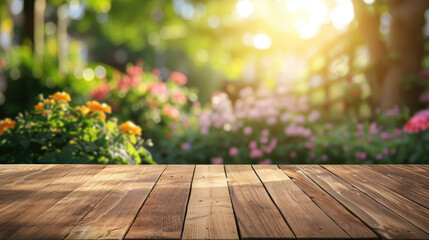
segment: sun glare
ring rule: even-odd
[[[241,0],[237,2],[236,8],[237,12],[240,17],[248,17],[253,13],[254,7],[252,3],[250,1],[246,0]]]
[[[258,34],[254,37],[253,42],[255,48],[263,50],[265,49],[269,49],[271,46],[271,38],[267,35],[263,33],[259,33],[261,34]]]
[[[332,10],[331,15],[332,23],[335,28],[339,29],[343,29],[353,20],[354,16],[353,6],[351,2],[352,1],[346,0],[348,1],[337,1],[337,6]]]

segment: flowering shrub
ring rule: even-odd
[[[98,163],[121,164],[137,164],[143,162],[154,163],[149,153],[143,145],[144,141],[141,137],[141,128],[128,121],[118,127],[115,119],[106,120],[106,113],[111,113],[111,106],[94,101],[89,101],[84,105],[73,108],[68,104],[71,100],[70,94],[58,92],[46,99],[41,96],[39,102],[30,113],[21,114],[13,120],[9,118],[0,121],[0,163]]]
[[[290,163],[295,164],[308,163],[312,164],[319,163],[419,163],[429,162],[429,131],[425,131],[429,126],[429,115],[427,110],[418,113],[402,128],[405,120],[409,118],[408,112],[397,107],[382,113],[377,109],[376,120],[359,122],[355,120],[332,124],[322,120],[318,111],[309,109],[306,97],[294,96],[281,89],[272,91],[262,88],[256,91],[251,88],[247,88],[240,91],[240,96],[234,104],[225,93],[217,93],[212,96],[211,105],[204,109],[199,116],[200,136],[194,138],[195,142],[189,143],[193,158],[188,158],[189,162],[204,163],[210,162],[214,164],[229,163],[248,163],[271,164]],[[381,125],[390,121],[390,125]]]
[[[143,129],[143,136],[152,139],[158,143],[151,150],[155,158],[162,162],[170,161],[170,158],[175,157],[170,150],[178,151],[182,142],[186,142],[187,135],[188,130],[192,132],[192,128],[196,129],[197,123],[196,114],[200,111],[200,107],[196,90],[189,89],[185,86],[187,82],[187,77],[183,74],[179,72],[172,72],[166,82],[160,78],[159,71],[155,70],[151,73],[143,71],[141,64],[129,66],[124,74],[114,70],[110,76],[102,81],[91,93],[93,99],[99,101],[107,101],[112,107],[112,114],[122,121],[130,119],[139,124]]]

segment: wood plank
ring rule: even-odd
[[[164,238],[177,239],[181,237],[192,179],[195,165],[168,165],[164,172],[147,199],[137,216],[129,231],[126,235],[126,239],[160,239]]]
[[[296,166],[292,165],[280,165],[279,167],[289,176],[296,185],[300,187],[303,192],[309,196],[311,200],[315,203],[334,221],[352,238],[370,239],[374,239],[379,238],[369,228],[347,210],[338,202],[323,190],[316,184]]]
[[[25,181],[32,178],[34,176],[50,168],[54,167],[54,165],[32,165],[28,166],[24,166],[19,168],[12,168],[11,166],[3,167],[2,165],[3,173],[0,177],[0,190],[8,189],[9,188],[19,184],[20,182]]]
[[[94,208],[89,214],[84,217],[78,225],[74,227],[66,238],[69,239],[122,239],[134,220],[137,213],[163,171],[166,167],[162,165],[147,166],[149,165],[141,165],[139,166],[134,166],[129,170],[130,174],[126,177],[107,194]]]
[[[250,165],[226,165],[225,167],[227,175],[230,194],[239,229],[240,236],[245,239],[254,238],[294,238],[294,236],[275,205],[270,198],[264,187]]]
[[[384,206],[352,186],[348,183],[319,166],[300,166],[300,169],[327,192],[345,206],[375,231],[383,237],[385,238],[408,239],[412,238],[419,239],[428,239],[429,235],[424,232]]]
[[[53,179],[53,182],[48,185],[37,192],[29,196],[22,201],[4,211],[0,215],[0,239],[6,239],[10,237],[19,230],[48,209],[60,200],[89,179],[94,175],[104,168],[104,166],[98,165],[96,166],[81,166],[68,173],[68,174],[58,179]]]
[[[197,165],[195,171],[192,186],[191,194],[184,226],[183,239],[238,239],[238,234],[235,220],[224,169],[223,165]]]
[[[96,204],[115,186],[128,174],[130,169],[133,166],[109,165],[79,187],[58,202],[46,211],[18,231],[18,232],[11,236],[11,239],[63,239],[70,231]]]
[[[66,165],[59,165],[51,167],[47,166],[44,170],[36,172],[35,174],[28,175],[21,180],[17,179],[12,183],[7,188],[0,190],[0,213],[18,203],[46,186],[51,183],[53,179],[61,177],[65,175],[72,170],[76,168],[76,166]]]
[[[423,192],[427,192],[429,190],[429,186],[426,184],[429,182],[429,178],[425,176],[417,174],[416,175],[416,171],[414,171],[409,168],[406,168],[400,167],[404,165],[397,166],[391,165],[386,165],[382,164],[384,165],[369,165],[368,167],[372,170],[376,171],[393,179],[396,181],[398,181],[402,184],[406,184],[408,186],[415,186],[420,188],[424,188],[427,189]]]
[[[318,238],[349,238],[351,237],[347,234],[309,198],[286,174],[275,165],[254,165],[253,167],[267,190],[289,225],[297,238],[309,238],[313,239]]]
[[[426,185],[429,180],[429,174],[425,171],[422,169],[413,165],[407,165],[401,164],[403,165],[385,165],[388,166],[391,170],[395,169],[404,173],[407,173],[413,180],[425,185]]]
[[[381,185],[386,187],[399,194],[429,209],[429,186],[413,181],[409,176],[409,174],[407,178],[407,173],[401,174],[405,171],[399,171],[396,169],[389,168],[385,168],[385,166],[380,166],[384,168],[373,167],[375,165],[353,165],[353,169],[359,170],[361,172],[365,173],[366,178],[373,182]],[[392,172],[397,172],[399,175],[392,175]]]
[[[375,182],[371,174],[366,171],[363,171],[355,166],[349,166],[345,165],[341,166],[335,165],[324,165],[323,167],[327,169],[350,184],[363,192],[389,209],[427,233],[429,233],[429,210],[418,204],[387,188]]]

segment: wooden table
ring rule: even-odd
[[[0,165],[0,238],[23,239],[119,239],[167,238],[202,239],[273,238],[348,238],[429,239],[429,165],[421,165],[237,165],[142,165],[136,166],[104,165]]]

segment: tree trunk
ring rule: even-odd
[[[423,47],[423,38],[422,29],[425,23],[424,12],[429,6],[429,1],[423,0],[416,0],[412,1],[402,0],[391,0],[387,1],[388,6],[393,22],[389,34],[387,46],[381,38],[379,30],[380,17],[379,14],[370,14],[364,2],[359,0],[354,0],[355,15],[365,42],[369,50],[372,66],[371,76],[369,76],[369,81],[372,91],[373,106],[378,106],[385,110],[397,106],[408,106],[412,111],[417,110],[422,107],[418,100],[423,89],[417,85],[412,83],[408,87],[404,82],[418,76],[421,69],[421,65],[424,52]]]
[[[35,4],[35,0],[25,0],[24,3],[23,9],[24,17],[24,31],[26,38],[28,38],[33,45],[34,41],[34,22]]]

